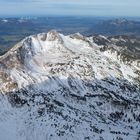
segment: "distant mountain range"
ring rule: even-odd
[[[96,33],[107,35],[125,35],[123,34],[129,35],[127,34],[132,35],[138,35],[139,37],[140,33],[140,22],[138,21],[134,21],[123,19],[114,19],[116,20],[112,20],[102,21],[95,25],[95,27],[93,27],[92,31]]]
[[[0,18],[0,26],[4,25],[5,27],[11,24],[11,26],[19,25],[26,29],[28,24],[33,24],[39,27],[44,26],[46,26],[46,29],[48,29],[48,27],[54,27],[61,30],[62,32],[67,33],[73,33],[74,30],[72,28],[69,32],[65,29],[64,25],[68,28],[72,27],[75,28],[76,32],[80,32],[84,34],[98,33],[100,34],[111,35],[130,34],[140,35],[140,21],[138,20],[129,20],[124,18],[112,19],[107,19],[101,18],[103,19],[97,18],[88,18],[80,17],[82,18],[66,17],[44,17],[40,18],[36,17],[37,18]],[[88,32],[81,30],[81,32],[77,26],[80,25],[82,29],[84,27],[88,29],[89,27],[89,31],[87,30]],[[68,23],[70,22],[74,24],[68,26]],[[86,19],[87,19],[87,21],[83,21]],[[34,31],[33,28],[32,31]],[[92,28],[92,32],[91,30]]]

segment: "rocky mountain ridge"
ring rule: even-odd
[[[13,140],[59,140],[69,140],[73,139],[80,140],[110,140],[115,139],[117,140],[140,139],[140,113],[140,74],[139,59],[136,58],[131,61],[122,59],[123,53],[121,48],[115,44],[115,51],[111,51],[110,39],[103,36],[96,37],[85,37],[78,33],[66,36],[55,31],[51,31],[47,33],[43,33],[27,37],[16,45],[8,52],[4,55],[0,57],[0,90],[1,94],[0,99],[0,136],[5,140],[9,140],[9,138]]]

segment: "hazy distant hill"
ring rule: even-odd
[[[96,33],[107,35],[117,35],[124,34],[122,35],[127,34],[140,35],[140,22],[138,21],[134,21],[123,19],[114,19],[116,20],[112,20],[102,21],[95,25],[92,30],[93,31]]]

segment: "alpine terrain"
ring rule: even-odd
[[[47,33],[43,33],[27,37],[17,44],[0,58],[0,140],[140,140],[140,46],[140,39],[133,36],[115,36],[107,37],[99,35],[86,37],[78,33],[65,36],[53,30]]]

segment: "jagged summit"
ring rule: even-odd
[[[4,55],[0,57],[0,128],[0,136],[2,136],[4,140],[46,140],[44,139],[53,140],[70,140],[74,139],[79,140],[86,140],[100,139],[109,140],[122,138],[125,140],[139,138],[140,121],[139,117],[140,107],[140,72],[139,67],[134,63],[125,63],[116,57],[117,56],[116,51],[118,52],[122,49],[111,50],[112,46],[110,46],[113,40],[120,42],[120,39],[108,38],[103,36],[91,37],[84,37],[78,33],[71,35],[65,36],[53,30],[52,31],[31,36],[24,39]],[[113,48],[121,46],[114,45]]]
[[[3,66],[2,69],[4,68],[10,71],[6,74],[13,78],[13,81],[20,85],[27,85],[30,78],[32,82],[36,79],[36,72],[40,75],[44,75],[48,76],[51,70],[54,66],[59,64],[69,66],[69,63],[73,63],[78,60],[81,63],[86,63],[90,65],[95,64],[95,67],[91,66],[95,71],[93,72],[100,76],[93,77],[98,79],[108,77],[108,75],[115,77],[114,73],[112,73],[109,69],[111,63],[113,68],[116,62],[119,67],[116,69],[114,69],[115,74],[119,72],[118,78],[122,76],[128,80],[136,82],[138,80],[134,80],[133,76],[127,76],[124,71],[124,67],[128,70],[127,62],[129,62],[125,57],[126,55],[122,53],[122,48],[116,44],[111,41],[114,40],[100,35],[95,37],[96,36],[90,37],[85,37],[78,33],[72,35],[66,36],[63,35],[54,30],[52,30],[47,33],[42,33],[35,35],[27,37],[20,42],[4,55],[0,57],[0,64]],[[130,56],[130,60],[129,67],[133,68],[133,75],[137,75],[135,71],[139,70],[139,60],[133,60]],[[23,80],[15,74],[15,70],[21,73],[22,70],[28,78]],[[67,76],[71,75],[69,69],[65,69],[65,72],[57,70],[61,76]],[[94,62],[91,61],[93,60],[89,57],[91,54],[92,58],[94,54]],[[97,69],[104,68],[102,67],[106,67],[102,70],[97,72]],[[79,76],[78,70],[74,75]],[[106,60],[106,65],[104,66],[103,61]],[[57,71],[53,73],[58,75]],[[34,75],[29,73],[35,73]],[[87,58],[92,60],[87,60]],[[101,63],[100,65],[97,63]],[[77,67],[73,66],[77,69]],[[117,38],[115,41],[116,42]],[[128,72],[129,74],[129,69]]]
[[[57,41],[55,40],[60,41],[62,40],[59,34],[56,30],[52,30],[47,33],[42,33],[34,35],[29,36],[24,39],[13,47],[8,53],[16,50],[21,47],[23,47],[24,44],[26,44],[30,46],[33,45],[30,43],[34,43],[35,40],[38,40],[38,42],[41,41],[43,42],[48,41]]]

